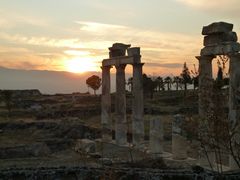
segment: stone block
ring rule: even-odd
[[[77,152],[92,153],[94,153],[96,148],[96,144],[95,141],[94,141],[87,139],[78,139],[75,146],[74,150]]]
[[[224,22],[217,22],[213,23],[207,26],[204,26],[202,30],[202,35],[208,35],[220,33],[226,33],[232,31],[233,27],[233,24],[228,23]]]
[[[187,155],[188,143],[186,137],[186,132],[183,127],[185,122],[185,118],[183,115],[177,114],[176,116],[175,114],[172,124],[172,150],[173,158],[175,159],[182,160],[187,159]]]
[[[137,56],[135,55],[140,56],[140,47],[134,47],[127,49],[128,56]]]
[[[222,33],[209,35],[204,37],[204,46],[212,46],[220,44],[224,42],[237,42],[237,36],[236,32],[228,32],[226,33]]]
[[[215,46],[207,46],[202,49],[201,50],[200,54],[202,55],[200,56],[218,55],[223,55],[228,54],[235,53],[240,51],[240,44],[236,42],[228,42]]]
[[[124,56],[126,55],[126,50],[132,45],[129,45],[121,43],[114,43],[109,49],[110,53],[109,51],[109,57],[111,58],[115,57]]]
[[[149,147],[150,149],[150,153],[156,154],[160,154],[163,153],[163,123],[161,119],[159,118],[155,118],[150,121],[150,143]]]

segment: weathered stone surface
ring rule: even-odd
[[[102,132],[102,136],[103,140],[107,141],[111,141],[112,137],[112,131],[111,133],[112,128],[111,115],[111,105],[110,84],[110,72],[111,66],[103,66],[102,69],[102,87],[101,106],[101,118]]]
[[[133,144],[137,147],[141,146],[144,140],[144,123],[143,116],[144,112],[143,95],[142,68],[143,64],[134,64],[133,67],[133,91],[132,118],[133,140]],[[140,62],[140,56],[138,56],[139,60]]]
[[[187,149],[188,145],[186,137],[185,130],[184,131],[183,126],[185,119],[186,118],[182,115],[179,114],[175,115],[172,124],[172,150],[173,158],[175,159],[184,160],[182,159],[187,159]]]
[[[140,47],[134,47],[127,49],[128,56],[133,56],[138,55],[139,57],[140,53]]]
[[[109,55],[110,58],[114,57],[125,56],[126,54],[127,47],[128,48],[132,45],[129,45],[121,43],[115,43],[108,49],[110,50]]]
[[[238,53],[230,55],[230,71],[229,78],[230,76],[229,89],[229,119],[231,126],[231,128],[235,129],[233,134],[235,135],[232,137],[233,145],[233,150],[235,153],[236,154],[240,154],[236,152],[240,149],[235,145],[240,143],[240,128],[238,125],[240,121],[240,53]],[[236,163],[232,156],[230,155],[229,163],[230,169],[234,170],[235,169],[239,169],[239,168]]]
[[[116,143],[119,145],[125,145],[127,142],[127,129],[126,110],[126,99],[125,80],[125,69],[126,65],[116,65],[116,85],[115,110],[116,117],[115,126],[115,135]]]
[[[209,105],[211,104],[212,100],[211,95],[213,84],[212,85],[213,80],[212,69],[212,59],[216,57],[213,55],[211,56],[196,56],[196,57],[199,61],[199,79],[198,97],[199,95],[198,102],[198,111],[201,118],[207,117],[206,116],[209,109]]]
[[[94,153],[95,152],[96,146],[95,142],[91,140],[87,139],[80,139],[78,140],[77,140],[74,150],[77,152]]]
[[[229,32],[225,33],[222,33],[210,35],[204,37],[204,46],[212,46],[220,44],[224,42],[237,42],[238,39],[237,36],[236,32]]]
[[[150,153],[156,154],[160,154],[163,153],[163,123],[161,119],[159,118],[154,118],[156,119],[152,119],[150,122]]]
[[[218,55],[222,55],[235,53],[240,51],[240,44],[236,42],[228,42],[224,43],[220,44],[222,45],[212,46],[207,46],[202,49],[201,50],[200,54],[202,55],[200,56]]]
[[[6,147],[0,148],[0,159],[4,159],[19,158],[36,157],[49,155],[50,151],[48,147],[45,143],[33,143],[35,144],[20,145],[13,147]]]
[[[232,31],[233,27],[233,24],[228,23],[224,22],[217,22],[213,23],[207,26],[204,26],[202,30],[202,35],[209,35],[219,33],[224,33]]]

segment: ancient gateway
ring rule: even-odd
[[[112,138],[112,130],[111,107],[110,70],[114,65],[116,69],[116,84],[115,107],[115,136],[116,144],[121,145],[127,145],[127,126],[126,111],[125,78],[125,68],[127,64],[133,65],[133,95],[132,118],[132,125],[133,143],[137,148],[143,143],[144,137],[144,132],[143,109],[143,98],[142,75],[142,69],[143,63],[141,63],[140,47],[134,47],[130,48],[130,45],[126,45],[121,43],[115,43],[109,49],[109,59],[102,60],[102,105],[101,103],[102,111],[101,115],[102,131],[102,135],[103,141],[111,142]]]

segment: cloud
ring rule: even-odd
[[[126,31],[127,29],[127,27],[125,26],[109,24],[93,22],[81,21],[76,21],[77,24],[81,25],[81,26],[80,30],[85,31],[97,33],[107,31],[120,30],[120,31],[125,29]]]
[[[144,66],[152,67],[156,67],[171,68],[179,68],[183,66],[182,63],[148,63]]]
[[[215,13],[229,12],[233,14],[237,13],[238,10],[239,12],[240,1],[238,0],[175,0],[177,1],[191,7],[200,9],[207,10],[210,12]]]
[[[114,42],[120,42],[130,44],[141,47],[142,61],[147,63],[146,70],[153,70],[157,72],[159,68],[174,68],[179,67],[179,62],[184,62],[193,63],[195,60],[194,56],[198,55],[202,45],[201,46],[202,37],[194,35],[174,33],[168,33],[156,31],[148,29],[142,29],[120,25],[99,23],[100,22],[89,22],[77,21],[75,29],[79,29],[68,38],[60,37],[33,36],[25,34],[12,34],[5,32],[0,32],[0,39],[6,41],[17,48],[13,49],[10,48],[8,52],[10,54],[7,58],[5,54],[1,53],[4,49],[0,47],[0,56],[0,57],[13,60],[16,55],[17,51],[24,47],[25,47],[28,52],[21,54],[21,58],[36,64],[40,68],[64,70],[64,64],[60,63],[68,59],[73,59],[83,57],[91,58],[99,65],[103,59],[108,57],[108,49]],[[18,54],[15,59],[19,62],[23,62]],[[12,68],[14,63],[10,64]],[[156,65],[154,69],[152,65]]]
[[[20,14],[12,12],[0,10],[0,27],[5,29],[14,28],[12,27],[17,27],[20,25],[29,25],[39,27],[44,27],[49,26],[49,20],[45,19],[42,18],[44,17],[35,17],[24,14]]]

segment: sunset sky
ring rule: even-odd
[[[140,46],[142,51],[142,61],[146,63],[144,68],[144,72],[150,74],[178,74],[181,70],[183,62],[186,61],[190,68],[198,61],[194,57],[199,54],[202,47],[202,38],[201,31],[202,27],[216,21],[226,21],[234,24],[234,29],[239,35],[240,25],[239,19],[240,13],[240,0],[122,0],[120,1],[112,0],[10,0],[0,2],[0,60],[1,66],[14,69],[68,71],[78,72],[91,71],[100,71],[101,60],[108,57],[108,48],[115,42],[129,43],[133,46]]]

